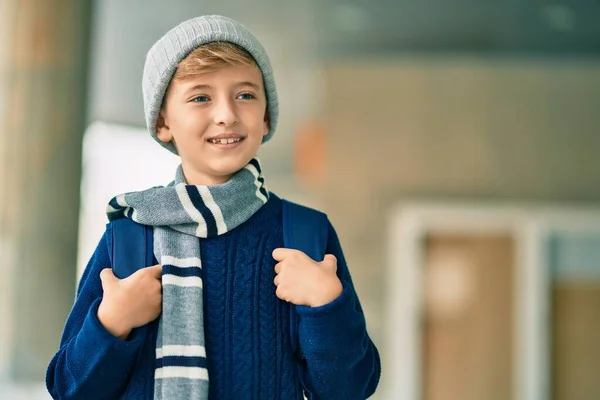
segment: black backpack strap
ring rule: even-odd
[[[153,265],[154,258],[153,253],[153,232],[152,227],[140,224],[128,218],[122,218],[112,222],[112,259],[113,273],[120,279],[125,278],[132,274],[139,269]]]
[[[128,218],[121,218],[110,223],[112,232],[111,239],[111,260],[113,272],[116,277],[120,279],[128,277],[139,269],[149,266],[154,265],[153,244],[153,228],[150,226],[142,225]],[[149,324],[135,328],[131,332],[130,337],[135,337],[139,340],[143,339],[145,341],[144,348],[146,350],[148,346],[155,346],[155,333],[150,333],[153,335],[149,342],[146,342],[147,335],[152,331],[148,329],[150,324],[157,324],[157,319]],[[146,376],[153,376],[154,369],[151,363],[145,372]],[[128,377],[126,387],[122,398],[128,398],[129,382],[130,377]],[[144,353],[140,352],[138,359]]]
[[[310,208],[293,203],[282,199],[283,231],[284,247],[302,251],[315,261],[322,261],[325,255],[328,238],[328,221],[327,216],[323,213]],[[299,319],[295,305],[290,304],[290,335],[291,345],[299,366],[298,371],[299,379],[304,387],[304,373],[303,368],[304,364],[302,351],[299,345],[298,331]]]

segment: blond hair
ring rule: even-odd
[[[242,46],[227,42],[211,42],[200,46],[187,55],[178,65],[173,77],[173,79],[178,81],[183,80],[199,75],[213,72],[224,66],[234,66],[257,65],[254,59]]]

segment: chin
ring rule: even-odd
[[[209,164],[209,168],[213,170],[217,174],[223,176],[231,175],[237,172],[246,166],[252,157],[246,160],[245,158],[239,158],[231,158],[225,159],[215,160]]]

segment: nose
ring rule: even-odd
[[[223,99],[215,104],[214,111],[214,120],[215,124],[227,127],[234,126],[238,121],[238,117],[234,102],[227,99]]]

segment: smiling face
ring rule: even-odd
[[[234,65],[224,62],[211,68],[200,68],[200,73],[185,73],[185,67],[182,78],[175,75],[167,91],[164,103],[157,122],[157,137],[164,142],[173,141],[181,158],[184,173],[188,184],[205,185],[215,185],[227,182],[233,174],[243,168],[256,154],[269,128],[266,112],[267,101],[260,70],[250,57],[250,62]],[[195,60],[207,61],[206,57]]]

